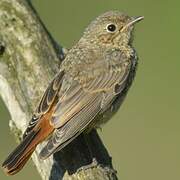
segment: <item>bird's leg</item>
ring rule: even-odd
[[[77,171],[78,172],[82,170],[85,170],[96,167],[98,166],[98,162],[96,158],[94,157],[93,152],[91,148],[91,144],[90,146],[91,143],[89,139],[89,137],[87,133],[83,133],[83,137],[87,146],[90,156],[91,161],[92,160],[90,164],[80,167]]]

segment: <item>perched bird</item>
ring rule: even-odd
[[[126,95],[128,90],[131,85],[135,75],[137,64],[137,58],[135,50],[132,46],[133,34],[132,35],[133,29],[135,23],[143,19],[143,17],[132,17],[116,11],[110,11],[101,15],[91,22],[78,42],[70,49],[61,65],[59,72],[50,83],[43,96],[38,107],[33,116],[23,136],[23,140],[15,150],[7,157],[2,166],[4,170],[8,175],[12,175],[20,171],[31,156],[37,145],[48,137],[47,145],[43,148],[40,154],[40,158],[44,159],[63,148],[79,135],[83,132],[98,127],[103,123],[110,119],[114,113],[118,110]]]

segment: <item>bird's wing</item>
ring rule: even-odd
[[[116,93],[111,91],[115,89],[116,84],[120,84],[125,81],[129,73],[128,66],[125,70],[123,66],[120,70],[114,70],[112,69],[106,70],[96,73],[95,69],[93,64],[92,67],[87,67],[92,71],[94,71],[90,77],[88,73],[81,74],[77,77],[73,79],[67,76],[64,78],[61,89],[59,92],[59,99],[56,105],[53,116],[51,120],[51,124],[56,128],[53,135],[49,140],[47,144],[40,154],[41,158],[46,158],[53,153],[62,148],[70,142],[82,132],[92,121],[104,107],[103,106],[108,104],[115,97]]]
[[[25,138],[29,133],[37,124],[43,115],[45,115],[49,110],[57,97],[57,94],[61,86],[63,77],[62,79],[64,73],[63,72],[59,72],[54,78],[50,84],[49,85],[40,101],[39,105],[32,117],[32,119],[30,121],[28,126],[23,135],[23,138]]]

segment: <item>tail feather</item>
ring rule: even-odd
[[[35,149],[34,147],[32,150],[33,151],[31,151],[20,161],[15,165],[17,166],[12,166],[11,168],[9,167],[3,167],[6,174],[9,175],[13,175],[17,173],[23,168],[26,163],[30,158]]]
[[[36,146],[49,136],[54,130],[53,126],[49,123],[49,119],[52,112],[50,111],[50,112],[45,114],[47,115],[43,117],[39,120],[39,122],[27,135],[23,140],[17,147],[7,158],[2,165],[2,167],[7,175],[11,175],[15,174],[21,170],[24,166],[28,160],[30,158],[36,147]]]
[[[37,135],[39,131],[32,131],[17,147],[7,158],[3,163],[2,166],[6,174],[11,175],[15,174],[23,168],[23,167],[31,156],[31,155],[34,151],[36,147],[38,142],[34,142],[34,140]]]

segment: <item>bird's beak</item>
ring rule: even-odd
[[[144,17],[143,16],[140,16],[136,17],[132,17],[132,20],[125,25],[121,30],[121,32],[128,28],[129,27],[140,21],[144,19]]]

